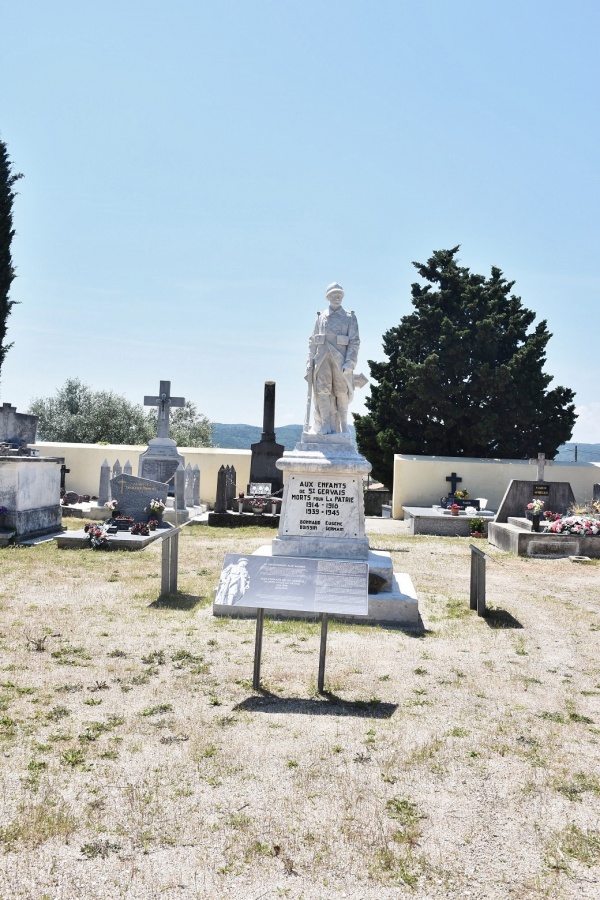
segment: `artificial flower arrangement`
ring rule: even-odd
[[[152,498],[149,503],[147,508],[150,513],[158,514],[162,514],[165,508],[166,504],[162,499],[156,498]]]
[[[149,536],[149,524],[141,522],[137,522],[131,527],[130,532],[132,535]]]
[[[106,502],[104,505],[109,511],[114,512],[117,508],[118,504],[117,500],[113,499]]]
[[[469,499],[469,492],[465,489],[463,490],[455,491],[454,496],[455,498],[460,499]]]
[[[563,516],[559,513],[553,512],[554,511],[546,510],[543,515],[548,522],[552,522],[560,520]]]
[[[99,525],[96,523],[89,523],[84,527],[84,531],[87,533],[91,548],[94,550],[108,549],[108,538],[105,525]]]
[[[550,531],[557,534],[574,534],[582,536],[595,536],[600,535],[600,521],[582,516],[568,516],[553,522],[550,526]]]
[[[534,498],[531,502],[527,504],[527,510],[531,512],[531,514],[537,516],[541,514],[544,506],[545,505],[544,501],[536,498]]]

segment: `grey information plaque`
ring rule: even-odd
[[[214,603],[221,605],[355,615],[368,615],[368,562],[328,559],[254,556],[250,555],[226,554]]]

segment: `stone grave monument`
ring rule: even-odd
[[[139,456],[138,476],[159,482],[169,484],[170,493],[174,493],[175,474],[179,465],[185,466],[184,457],[178,453],[176,442],[169,437],[169,420],[171,407],[183,407],[185,403],[184,397],[172,397],[170,393],[170,381],[160,381],[159,395],[144,396],[144,406],[158,406],[158,422],[157,437],[150,440],[147,450]]]
[[[495,520],[496,523],[507,523],[509,518],[526,518],[526,506],[534,497],[541,499],[544,503],[544,511],[548,510],[566,515],[570,506],[576,502],[570,483],[566,482],[552,482],[545,480],[545,466],[552,466],[552,461],[546,460],[544,453],[539,453],[537,457],[529,460],[529,464],[537,466],[537,480],[511,480],[499,507]]]
[[[9,403],[3,403],[0,409],[0,443],[8,445],[8,452],[14,451],[17,453],[26,451],[27,444],[35,444],[38,420],[37,416],[17,412],[16,408]]]
[[[150,517],[148,506],[150,500],[154,498],[162,500],[166,505],[167,495],[167,485],[154,480],[128,475],[123,473],[111,479],[110,486],[112,499],[117,501],[117,509],[121,515],[132,517],[135,522],[146,522]]]
[[[269,483],[271,487],[271,495],[279,494],[284,486],[282,476],[277,466],[277,460],[284,454],[284,446],[276,442],[275,427],[275,396],[276,382],[267,380],[264,385],[263,430],[259,441],[251,445],[251,452],[250,483]],[[247,493],[251,492],[248,485]]]
[[[400,623],[408,627],[418,627],[420,623],[416,596],[409,575],[394,572],[390,553],[370,550],[365,530],[363,479],[371,470],[371,464],[356,450],[348,424],[348,408],[356,387],[363,387],[368,381],[363,375],[354,375],[360,342],[356,315],[342,308],[343,288],[334,282],[325,290],[329,307],[319,313],[309,343],[309,353],[305,377],[308,389],[305,423],[301,439],[293,451],[284,452],[277,462],[277,468],[285,474],[283,500],[278,533],[271,544],[257,549],[257,555],[339,561],[341,586],[344,579],[343,569],[346,562],[362,560],[369,564],[369,612],[367,620]],[[213,612],[218,615],[232,614],[231,607],[213,603]],[[237,606],[234,614],[251,614],[250,610]]]

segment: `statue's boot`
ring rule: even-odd
[[[321,424],[317,432],[319,434],[328,434],[332,433],[331,421],[332,413],[332,397],[328,394],[318,394],[318,405],[319,417],[321,421]]]
[[[344,433],[348,431],[348,405],[349,405],[347,397],[343,397],[337,396],[337,415],[339,423],[340,431]]]

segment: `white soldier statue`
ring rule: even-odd
[[[309,428],[311,387],[314,397],[314,417],[312,433],[326,435],[348,432],[348,406],[353,397],[355,382],[354,374],[360,342],[357,320],[353,311],[348,312],[341,306],[345,292],[338,283],[332,283],[327,287],[325,296],[330,306],[318,314],[314,329],[309,341],[309,354],[305,378],[309,384],[309,403],[305,428]]]

